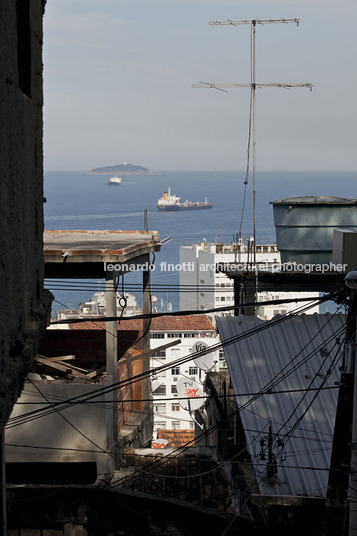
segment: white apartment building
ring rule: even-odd
[[[178,359],[188,356],[192,353],[195,343],[203,343],[208,346],[219,344],[219,338],[212,324],[205,315],[190,315],[188,316],[178,316],[153,318],[150,329],[151,335],[150,348],[154,349],[176,340],[181,340],[180,344],[164,349],[158,349],[151,359],[151,368],[172,363],[172,367],[157,373],[152,379],[154,414],[154,438],[158,429],[194,429],[194,422],[189,413],[180,404],[180,396],[177,390],[177,383],[181,377],[198,382],[204,382],[205,372],[199,368],[192,359],[180,365],[175,363]],[[213,370],[218,370],[219,358],[224,354],[217,349],[211,354],[215,363]]]
[[[180,285],[181,289],[180,298],[180,311],[200,310],[204,311],[209,309],[234,305],[234,298],[233,281],[216,267],[220,264],[237,262],[248,266],[252,266],[252,242],[249,238],[246,246],[242,243],[228,245],[220,243],[212,243],[204,241],[192,245],[180,246]],[[272,265],[280,265],[280,253],[275,245],[270,244],[256,246],[256,263],[268,267]],[[269,320],[275,315],[288,313],[297,308],[293,302],[288,304],[262,306],[257,308],[257,316],[262,319]],[[275,299],[289,299],[297,296],[296,293],[275,291],[271,293],[258,293],[257,301],[263,301]],[[298,292],[299,298],[314,296],[318,297],[319,293],[305,292]],[[214,313],[215,316],[233,314],[233,310],[231,311]],[[318,305],[308,312],[312,313],[319,312]]]

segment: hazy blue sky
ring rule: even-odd
[[[194,89],[190,86],[198,81],[249,83],[249,26],[208,26],[211,20],[294,17],[301,18],[299,24],[257,26],[257,82],[312,82],[315,86],[312,92],[307,89],[257,89],[257,170],[317,170],[352,171],[357,169],[356,144],[357,105],[356,38],[357,0],[91,0],[47,0],[44,23],[45,133],[45,167],[49,170],[84,170],[126,161],[156,170],[241,170],[245,168],[249,105],[249,89],[233,89],[226,93],[210,89]]]

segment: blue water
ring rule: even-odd
[[[123,184],[116,186],[107,186],[109,175],[91,175],[85,172],[71,171],[46,171],[45,176],[45,225],[45,229],[100,230],[144,230],[144,213],[147,209],[149,230],[158,230],[161,239],[172,237],[156,255],[155,263],[165,262],[177,264],[179,260],[179,246],[203,240],[231,243],[233,235],[238,232],[241,220],[244,172],[211,172],[165,171],[153,176],[123,176]],[[319,195],[330,195],[342,197],[357,197],[356,173],[256,172],[256,231],[257,243],[276,242],[271,201],[292,196]],[[213,209],[181,212],[161,212],[156,209],[156,201],[168,187],[183,200],[200,201],[206,197],[213,205]],[[88,291],[54,291],[56,299],[68,306],[77,306],[81,302],[89,299],[93,293],[87,285]],[[252,185],[248,184],[247,195],[242,232],[244,238],[253,235]],[[178,272],[163,272],[158,270],[152,273],[152,282],[170,286],[179,284]],[[159,296],[172,302],[174,311],[179,309],[179,294],[170,290]],[[140,282],[139,273],[126,275],[125,284],[136,284]]]

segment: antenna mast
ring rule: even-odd
[[[192,84],[192,88],[211,88],[226,91],[226,88],[245,87],[250,87],[252,91],[252,104],[253,126],[252,128],[253,140],[252,144],[253,148],[253,236],[254,240],[253,259],[253,263],[256,264],[256,145],[255,92],[256,88],[273,87],[278,87],[288,89],[299,87],[306,87],[312,90],[313,85],[310,83],[256,83],[256,26],[259,24],[263,25],[266,24],[283,23],[281,24],[295,23],[298,27],[299,23],[299,19],[295,18],[289,19],[282,18],[280,19],[263,19],[241,20],[236,21],[227,19],[226,21],[217,21],[209,22],[209,25],[215,26],[226,25],[236,26],[241,25],[251,25],[252,29],[252,71],[251,82],[247,84],[218,84],[201,82],[197,84]]]

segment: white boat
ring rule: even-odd
[[[121,178],[116,175],[115,176],[110,178],[108,184],[108,185],[112,185],[121,184],[122,182],[122,178]]]
[[[169,187],[168,191],[163,193],[162,197],[158,199],[157,206],[158,210],[173,211],[192,209],[205,209],[212,208],[213,204],[207,201],[207,198],[203,201],[192,202],[187,200],[184,202],[180,202],[180,198],[173,194],[172,195]]]

